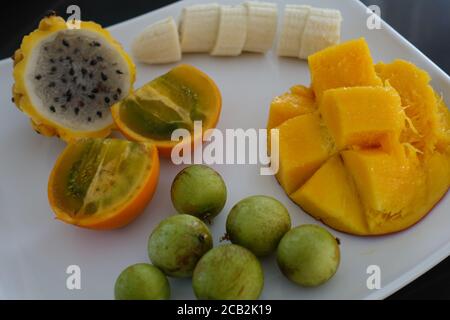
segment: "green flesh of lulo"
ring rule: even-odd
[[[133,131],[147,138],[158,140],[170,140],[173,130],[180,129],[186,129],[192,133],[195,121],[202,121],[206,118],[201,108],[201,100],[196,92],[169,73],[152,81],[148,84],[141,88],[121,102],[120,115],[123,122]]]
[[[58,202],[58,206],[73,216],[86,215],[92,215],[98,212],[106,212],[133,197],[134,192],[151,169],[151,160],[148,149],[144,145],[123,140],[109,139],[82,139],[69,146],[67,152],[70,158],[62,167],[59,175],[55,181],[56,198]]]

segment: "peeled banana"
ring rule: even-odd
[[[331,9],[311,8],[303,33],[299,54],[299,58],[303,59],[307,59],[308,56],[312,54],[328,47],[339,43],[340,39],[342,18],[340,11]]]
[[[181,51],[177,27],[173,18],[169,16],[169,18],[159,21],[145,28],[134,40],[132,44],[132,52],[134,56],[138,61],[151,64],[167,63],[179,61],[181,58]]]
[[[278,11],[277,4],[273,3],[252,1],[249,1],[244,4],[247,10],[247,34],[245,43],[242,51],[262,53],[266,52],[272,48],[274,39],[276,35],[278,19]]]
[[[306,25],[311,8],[310,6],[302,5],[286,5],[284,13],[284,18],[277,49],[277,53],[279,56],[294,57],[298,57],[299,55],[303,33]]]
[[[182,52],[196,52],[201,53],[210,52],[213,48],[216,42],[216,38],[218,33],[220,9],[219,5],[215,3],[210,4],[192,5],[183,9],[180,20],[179,33],[180,31],[181,48]]]
[[[246,7],[242,5],[236,6],[221,6],[220,9],[219,28],[215,44],[211,52],[211,55],[220,56],[236,56],[241,54],[246,40],[247,32],[247,11]]]
[[[182,52],[209,53],[215,56],[239,56],[243,51],[264,53],[271,49],[277,32],[278,16],[278,8],[276,3],[252,1],[248,1],[240,5],[233,6],[214,3],[194,5],[186,7],[182,10],[178,30],[173,17],[157,22],[147,28],[132,42],[132,51],[137,60],[148,63],[166,63],[180,60]],[[277,46],[277,52],[278,56],[296,57],[305,59],[310,55],[327,47],[339,43],[341,30],[342,17],[339,10],[318,8],[305,5],[286,5],[282,27]]]

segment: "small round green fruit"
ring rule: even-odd
[[[190,215],[174,215],[162,221],[154,230],[150,236],[148,242],[148,255],[153,264],[159,268],[166,274],[173,277],[190,277],[199,259],[214,246],[211,234],[207,226],[199,219]]]
[[[255,300],[260,296],[264,283],[264,277],[261,265],[257,258],[248,250],[242,247],[232,244],[222,245],[211,250],[200,259],[194,271],[192,283],[195,295],[198,299],[209,300]]]
[[[214,170],[204,165],[192,165],[182,170],[175,178],[172,184],[171,191],[171,196],[172,202],[176,210],[182,214],[189,214],[197,217],[203,220],[207,220],[211,219],[219,214],[223,208],[225,204],[227,196],[227,192],[225,184],[221,176]]]
[[[322,227],[315,225],[302,225],[287,232],[280,242],[277,251],[277,260],[279,267],[284,275],[292,281],[300,285],[308,287],[313,287],[318,286],[328,281],[336,272],[338,268],[340,260],[340,251],[338,241],[335,237]]]
[[[168,280],[161,270],[152,265],[144,263],[140,263],[128,267],[122,271],[116,281],[114,290],[116,300],[166,300],[170,298],[170,288]]]
[[[290,231],[291,225],[291,221],[289,213],[282,203],[272,197],[264,196],[253,196],[242,200],[235,205],[230,212],[227,219],[226,226],[227,237],[232,243],[240,245],[248,249],[258,256],[266,256],[276,250],[279,242],[286,232]]]

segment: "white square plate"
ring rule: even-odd
[[[30,128],[27,118],[11,104],[12,60],[0,61],[0,102],[0,298],[63,299],[112,299],[115,279],[123,268],[134,263],[148,261],[146,250],[147,239],[154,226],[165,217],[174,213],[169,194],[171,181],[181,168],[173,165],[168,159],[162,161],[160,182],[153,201],[135,222],[121,230],[102,232],[79,229],[55,220],[47,201],[47,178],[56,158],[65,145],[62,141],[37,135]],[[364,238],[351,236],[331,231],[341,239],[342,260],[340,268],[334,278],[323,286],[312,289],[297,287],[284,278],[278,269],[273,256],[264,260],[265,284],[262,299],[377,299],[386,297],[422,274],[450,254],[450,199],[447,195],[424,220],[409,230],[391,236]],[[216,58],[203,54],[185,54],[182,62],[193,64],[208,73],[217,83],[223,94],[223,111],[218,127],[223,130],[227,128],[265,128],[270,99],[284,92],[293,84],[310,84],[307,62],[294,59],[278,58],[273,50],[266,55],[247,54],[234,58]],[[411,61],[431,74],[434,88],[446,97],[450,97],[450,79],[446,74],[385,23],[380,30],[370,30],[365,26],[368,15],[365,7],[358,1],[306,0],[300,2],[340,9],[344,18],[342,34],[343,40],[364,36],[368,42],[375,61],[389,61],[399,58]],[[216,169],[222,174],[228,186],[229,196],[223,212],[215,221],[212,228],[216,245],[223,234],[227,213],[238,200],[253,194],[264,194],[274,196],[281,200],[290,211],[294,225],[316,222],[290,201],[273,177],[259,176],[259,165],[217,165]],[[204,1],[183,1],[109,28],[114,35],[128,50],[132,39],[144,26],[171,15],[178,18],[183,6]],[[154,66],[138,65],[137,87],[170,69],[174,65]],[[73,264],[81,266],[81,290],[67,290],[66,285],[66,268]],[[172,298],[194,298],[189,280],[171,280]],[[374,264],[381,268],[381,290],[367,290],[367,267]],[[281,16],[284,5],[295,0],[278,1]],[[225,1],[232,4],[240,1]]]

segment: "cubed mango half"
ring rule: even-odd
[[[315,101],[314,111],[308,112],[302,99],[302,108],[295,108],[287,103],[275,103],[271,111],[272,125],[280,130],[279,151],[280,166],[277,178],[289,197],[312,216],[337,230],[357,235],[383,235],[403,230],[412,226],[424,217],[448,191],[450,184],[450,113],[441,95],[437,94],[430,85],[430,78],[428,74],[411,63],[400,60],[387,64],[380,63],[373,67],[369,50],[364,39],[357,39],[324,50],[309,57],[312,82],[312,92],[299,85],[297,94],[303,97],[313,96]]]

